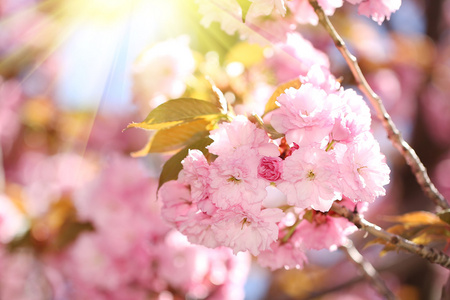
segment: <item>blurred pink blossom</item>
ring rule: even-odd
[[[298,32],[287,34],[286,42],[275,44],[275,54],[267,60],[267,64],[272,67],[279,82],[285,82],[293,79],[301,75],[306,75],[312,66],[317,64],[329,68],[330,65],[328,56],[323,52],[315,48],[312,43],[304,38]]]
[[[209,27],[212,22],[219,22],[222,30],[226,32],[227,34],[232,35],[237,31],[244,27],[242,20],[242,10],[240,4],[235,0],[196,0],[196,2],[199,6],[199,13],[203,16],[200,22],[204,27]]]
[[[358,13],[370,17],[380,25],[382,24],[385,19],[389,20],[392,13],[393,13],[399,9],[401,5],[401,0],[346,0],[352,4],[359,4]]]
[[[132,72],[133,78],[133,88],[134,98],[137,102],[139,108],[146,112],[150,109],[169,99],[181,97],[185,91],[186,87],[186,81],[193,73],[195,69],[195,61],[192,52],[188,45],[190,39],[186,36],[181,36],[175,39],[171,39],[157,44],[145,51],[134,64]]]
[[[4,80],[0,78],[0,144],[2,151],[6,154],[10,151],[16,138],[19,133],[21,124],[20,113],[21,106],[23,103],[23,95],[22,88],[19,82],[15,80]]]
[[[318,18],[312,6],[310,5],[308,0],[294,0],[292,1],[287,1],[287,6],[291,9],[295,16],[296,21],[301,24],[306,24],[308,23],[314,25],[318,25]],[[343,0],[318,0],[319,5],[320,5],[328,16],[333,15],[336,8],[341,7],[343,3]]]

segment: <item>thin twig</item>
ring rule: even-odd
[[[350,53],[343,40],[337,32],[327,16],[316,0],[309,0],[319,18],[321,24],[331,36],[337,48],[343,56],[347,63],[355,79],[357,86],[367,97],[376,111],[378,117],[381,121],[387,133],[389,138],[394,146],[402,155],[411,169],[423,191],[434,203],[439,208],[446,209],[450,208],[449,203],[437,189],[431,181],[423,164],[411,146],[405,141],[396,127],[378,95],[370,87],[361,71],[355,56]]]
[[[331,209],[338,214],[347,219],[354,224],[360,229],[364,230],[377,237],[382,239],[399,248],[420,256],[433,263],[438,264],[450,270],[450,257],[441,251],[421,244],[417,244],[398,235],[387,232],[377,225],[371,223],[358,214],[343,206],[342,206],[335,202]]]
[[[389,300],[394,300],[398,299],[389,288],[388,288],[383,280],[371,263],[364,259],[364,258],[358,251],[354,246],[352,241],[350,239],[346,244],[340,247],[345,253],[349,260],[356,265],[356,266],[364,276],[370,282],[380,295]]]

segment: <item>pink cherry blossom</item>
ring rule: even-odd
[[[358,135],[370,130],[371,121],[370,110],[364,101],[361,96],[357,95],[356,92],[350,89],[341,89],[336,93],[342,102],[342,105],[335,105],[335,118],[333,127],[330,133],[330,141],[342,143],[351,143]]]
[[[341,143],[350,143],[360,134],[367,131],[369,128],[365,127],[369,122],[362,120],[359,116],[354,113],[349,113],[347,114],[343,114],[335,119],[334,125],[330,133],[330,140]]]
[[[266,188],[267,195],[265,199],[263,201],[262,206],[266,208],[275,208],[287,205],[286,199],[286,195],[279,190],[279,189],[272,185],[268,185]]]
[[[191,196],[192,201],[197,202],[203,200],[208,197],[209,175],[209,165],[205,157],[201,151],[195,149],[193,150],[189,150],[188,156],[182,161],[183,168],[180,172],[178,176],[178,181],[185,184],[190,186]]]
[[[279,109],[275,110],[272,116],[271,121],[272,126],[280,133],[285,133],[287,142],[290,144],[294,142],[300,145],[308,145],[312,143],[320,143],[328,134],[333,126],[334,119],[332,113],[332,106],[339,102],[339,99],[329,99],[329,97],[337,98],[337,95],[327,95],[325,91],[307,83],[302,85],[299,89],[291,88],[285,90],[285,93],[281,94],[277,99],[280,105]]]
[[[276,186],[286,194],[288,203],[302,209],[311,207],[317,210],[324,211],[328,211],[334,201],[340,196],[336,189],[339,185],[339,177],[338,166],[334,158],[330,154],[318,148],[312,147],[299,147],[301,148],[293,152],[291,156],[287,157],[284,162],[282,179],[284,180]]]
[[[366,125],[365,123],[365,128],[370,127],[371,120],[371,116],[370,109],[362,97],[356,93],[353,89],[347,89],[343,90],[340,90],[339,95],[339,96],[344,102],[344,103],[350,107],[350,111],[358,115],[361,119],[365,119],[367,123]]]
[[[306,76],[300,76],[300,81],[301,79],[302,84],[309,83],[324,90],[327,94],[337,92],[340,88],[340,83],[336,79],[330,72],[328,67],[323,65],[317,65],[319,64],[311,66]]]
[[[360,201],[373,202],[377,196],[385,195],[385,190],[383,186],[389,183],[389,176],[390,170],[385,161],[385,157],[380,151],[379,145],[371,133],[367,132],[359,135],[357,140],[346,148],[337,149],[338,155],[339,166],[342,178],[342,193],[354,201]],[[346,151],[343,155],[338,153],[342,151]]]
[[[282,168],[282,162],[281,158],[277,157],[262,157],[258,166],[257,172],[260,177],[272,182],[276,181],[281,178]]]
[[[233,153],[219,156],[211,165],[210,172],[210,199],[216,206],[222,209],[226,209],[232,206],[240,204],[246,210],[259,210],[262,202],[266,195],[266,191],[267,181],[259,177],[257,172],[260,161],[260,157],[256,151],[245,147],[238,147]]]
[[[367,104],[362,97],[356,93],[353,89],[341,89],[339,92],[339,96],[345,104],[346,107],[343,108],[347,114],[355,114],[352,118],[356,118],[359,125],[357,126],[361,127],[361,131],[366,131],[370,130],[371,122],[371,114],[370,109]]]
[[[221,246],[218,242],[215,235],[214,231],[212,229],[212,216],[202,212],[197,212],[195,213],[191,213],[188,218],[177,224],[177,229],[182,233],[187,236],[189,242],[211,248],[215,248]],[[217,209],[214,213],[217,213]]]
[[[239,206],[235,206],[227,210],[222,210],[217,212],[212,219],[212,229],[215,233],[218,241],[223,245],[231,248],[235,254],[241,251],[247,251],[256,256],[262,251],[268,249],[272,243],[278,238],[278,228],[277,223],[283,218],[284,214],[280,209],[274,208],[264,209],[257,213],[248,213],[244,211]]]
[[[191,198],[191,194],[188,186],[177,181],[173,180],[165,183],[161,186],[158,192],[158,200],[162,202],[161,214],[164,219],[168,222],[174,225],[180,222],[185,221],[189,214],[197,212],[198,210],[197,206],[193,202]]]
[[[244,115],[238,115],[229,123],[224,123],[220,124],[218,129],[211,131],[210,138],[214,140],[208,147],[209,152],[218,155],[223,155],[234,152],[238,147],[245,146],[248,148],[253,149],[258,151],[260,155],[271,156],[278,156],[279,154],[278,148],[274,143],[270,142],[270,139],[264,130],[256,127],[256,125],[251,122]]]

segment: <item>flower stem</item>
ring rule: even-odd
[[[290,227],[289,226],[288,231],[286,235],[282,238],[281,243],[286,243],[293,234],[294,233],[296,228],[301,221],[300,219],[297,219],[295,223]]]

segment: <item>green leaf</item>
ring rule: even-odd
[[[300,88],[301,84],[300,80],[297,78],[295,79],[290,81],[279,85],[266,104],[265,109],[263,116],[279,107],[276,102],[278,96],[279,97],[283,92],[284,94],[285,90],[292,87],[297,89]]]
[[[203,152],[204,155],[208,157],[210,155],[206,147],[213,141],[209,137],[205,137],[187,146],[181,150],[169,159],[164,165],[160,176],[159,181],[158,189],[166,182],[172,180],[176,180],[180,171],[181,171],[182,167],[181,161],[187,156],[190,149],[197,149]]]
[[[191,144],[196,141],[209,135],[209,130],[211,130],[214,122],[202,119],[193,121],[165,129],[161,129],[151,136],[148,143],[141,150],[131,153],[131,157],[139,157],[147,155],[149,153],[157,153],[173,151],[179,149],[188,144]]]
[[[152,110],[144,121],[140,123],[132,123],[127,126],[127,128],[140,128],[150,130],[155,130],[168,128],[188,122],[200,119],[210,120],[219,119],[222,114],[219,108],[215,105],[213,103],[202,100],[189,98],[182,98],[178,99],[170,100]]]

